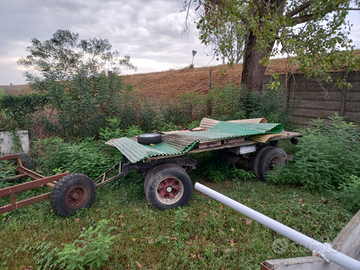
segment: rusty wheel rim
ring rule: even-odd
[[[165,179],[160,182],[159,183],[156,188],[156,196],[159,201],[164,204],[170,205],[175,203],[180,200],[183,195],[184,191],[183,183],[179,180],[175,178],[170,177]]]
[[[280,157],[276,156],[272,158],[269,163],[268,170],[269,171],[273,171],[275,168],[276,164],[281,163],[282,163],[282,159]]]
[[[80,186],[75,186],[70,188],[67,192],[65,198],[65,202],[68,207],[72,209],[76,209],[82,206],[85,202],[88,196],[88,192],[87,189],[82,186],[78,185]]]

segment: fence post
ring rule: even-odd
[[[341,99],[340,116],[345,116],[346,105],[346,101],[348,89],[348,88],[347,84],[346,86],[343,86],[341,98]],[[345,73],[345,80],[348,85],[348,68],[346,68]]]

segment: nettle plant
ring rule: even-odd
[[[16,254],[20,249],[24,250],[28,250],[34,253],[34,261],[38,269],[61,269],[74,270],[97,269],[104,269],[112,253],[111,247],[114,243],[115,236],[110,235],[112,231],[118,229],[117,227],[109,226],[110,221],[103,219],[98,222],[97,226],[84,229],[76,240],[67,244],[62,244],[64,248],[53,247],[53,242],[41,242],[35,245],[26,245],[17,249]]]
[[[296,147],[296,162],[290,164],[281,171],[275,173],[269,176],[269,180],[277,184],[298,184],[304,187],[318,190],[329,189],[337,189],[350,181],[352,175],[360,176],[360,165],[358,161],[360,158],[360,127],[352,123],[346,122],[344,117],[341,117],[336,114],[327,120],[322,119],[312,120],[309,125],[304,131],[304,136],[299,140],[299,144]]]

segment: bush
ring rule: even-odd
[[[278,184],[298,184],[304,187],[318,190],[327,189],[337,189],[341,186],[347,184],[352,175],[360,176],[360,165],[358,161],[360,158],[360,128],[352,123],[347,123],[343,117],[336,115],[326,120],[317,119],[311,121],[308,128],[304,132],[304,137],[299,139],[299,143],[296,147],[295,163],[291,163],[281,171],[274,174],[270,175],[269,181]]]
[[[341,192],[340,198],[344,204],[347,209],[352,212],[357,212],[360,208],[360,196],[359,198],[360,190],[360,178],[359,176],[351,175],[349,181],[339,186],[342,190],[342,194]]]
[[[32,246],[26,246],[22,249],[28,248],[28,250],[34,253],[34,260],[38,269],[61,269],[74,270],[81,269],[79,270],[92,269],[104,269],[112,252],[111,247],[114,243],[115,236],[111,236],[111,231],[118,228],[116,227],[109,227],[109,220],[104,219],[99,221],[95,228],[92,226],[87,229],[83,228],[83,230],[76,240],[71,243],[64,243],[62,249],[53,246],[52,242],[44,243],[46,242],[41,242]],[[16,252],[22,248],[21,246]]]
[[[69,171],[73,173],[82,173],[93,179],[97,177],[122,160],[122,154],[116,149],[107,145],[105,145],[103,141],[97,141],[92,138],[88,138],[82,141],[66,142],[61,138],[55,137],[34,142],[34,147],[33,154],[36,159],[39,171],[47,175]]]
[[[49,104],[50,100],[48,95],[44,94],[33,94],[14,96],[16,95],[6,95],[8,94],[0,96],[0,121],[0,130],[11,130],[16,128],[21,129],[26,129],[29,124],[36,122],[36,116],[33,114],[40,110],[44,110],[45,106]]]

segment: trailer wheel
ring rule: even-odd
[[[34,171],[36,167],[35,164],[35,163],[32,158],[28,155],[24,153],[20,153],[20,159],[24,167],[30,170]]]
[[[73,173],[65,176],[58,181],[52,190],[50,196],[50,200],[51,206],[54,212],[59,215],[65,217],[70,215],[80,209],[90,207],[93,202],[95,198],[95,186],[92,180],[88,176],[78,173]]]
[[[251,169],[255,174],[257,178],[260,178],[259,167],[260,159],[265,150],[272,147],[273,146],[267,145],[265,145],[257,150],[254,155],[251,161]]]
[[[285,151],[281,148],[275,147],[270,147],[265,150],[261,154],[258,166],[258,170],[259,178],[264,181],[266,180],[267,176],[268,173],[274,170],[275,166],[275,165],[279,164],[286,165],[287,163],[287,155]]]
[[[161,134],[153,133],[149,133],[147,134],[142,134],[137,137],[137,139],[138,143],[147,145],[151,144],[155,144],[160,143],[162,142],[162,138]]]
[[[183,206],[187,204],[191,197],[192,193],[192,184],[191,180],[189,176],[183,168],[175,164],[164,164],[156,167],[149,171],[145,179],[145,184],[144,186],[146,198],[151,205],[160,209],[171,209],[179,206]]]

